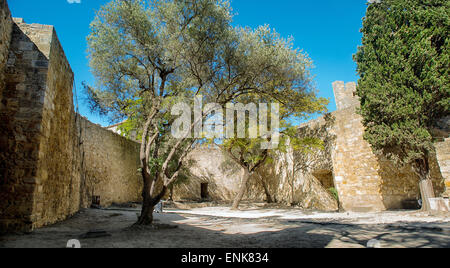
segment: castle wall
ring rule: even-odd
[[[277,202],[288,205],[293,205],[303,209],[325,211],[334,211],[338,210],[338,203],[327,188],[320,181],[320,172],[325,171],[324,175],[328,170],[326,166],[326,159],[319,157],[325,152],[321,150],[314,151],[307,155],[300,152],[295,152],[291,149],[286,152],[279,152],[272,162],[265,165],[259,172],[262,177],[261,179],[265,180],[273,199]],[[250,191],[254,193],[264,194],[264,190],[260,185],[257,177],[251,182]],[[251,187],[256,184],[259,187]]]
[[[2,99],[2,95],[5,85],[5,70],[6,64],[8,57],[11,38],[12,28],[13,23],[11,17],[11,16],[6,0],[0,0],[0,111],[2,105],[1,101]]]
[[[0,227],[7,229],[26,230],[31,229],[33,220],[32,216],[33,212],[34,195],[37,190],[39,149],[44,101],[46,87],[49,45],[38,43],[41,47],[36,46],[30,38],[38,37],[38,33],[33,34],[36,28],[19,23],[13,25],[12,37],[5,74],[5,89],[3,93],[2,108],[0,112],[0,176],[2,180],[0,184],[0,197],[2,201],[0,205]]]
[[[445,183],[446,190],[443,196],[446,197],[450,197],[450,115],[437,122],[436,127],[432,130],[435,132],[435,136],[438,137],[435,146],[436,150],[437,164],[438,164],[443,177],[445,178]]]
[[[337,202],[316,177],[309,173],[298,172],[299,167],[298,163],[304,163],[305,155],[289,151],[285,153],[278,153],[271,162],[262,167],[251,177],[243,200],[258,201],[262,202],[266,200],[265,190],[263,184],[264,183],[274,201],[290,205],[294,204],[302,208],[329,211],[334,211],[338,209]],[[239,166],[218,148],[199,147],[189,154],[186,164],[189,168],[189,179],[179,184],[174,187],[174,200],[201,200],[201,183],[208,183],[209,199],[217,201],[232,201],[238,193],[243,177],[243,169]],[[301,167],[309,170],[318,170],[331,169],[323,158],[319,157],[324,152],[319,150],[308,156],[309,167]]]
[[[100,201],[102,206],[108,206],[114,203],[118,203],[137,202],[141,200],[142,186],[142,178],[139,171],[140,165],[139,155],[140,149],[140,145],[119,135],[90,122],[86,119],[82,118],[81,124],[82,149],[84,153],[84,166],[83,164],[85,186],[82,190],[83,206],[86,207],[90,205],[92,196],[100,196]]]
[[[123,202],[140,201],[141,181],[138,174],[139,160],[139,145],[88,121],[74,113],[73,95],[72,91],[74,76],[57,36],[52,26],[24,23],[22,19],[11,19],[6,4],[3,0],[0,19],[2,44],[11,36],[7,62],[0,56],[0,73],[5,77],[1,81],[3,96],[0,113],[0,232],[27,231],[63,220],[77,212],[80,208],[90,206],[93,195],[100,196],[103,206]],[[1,45],[0,55],[4,55],[8,47]],[[11,22],[12,28],[11,35],[7,34],[7,25]]]
[[[46,63],[42,62],[38,64],[46,74],[44,103],[42,109],[42,120],[40,130],[38,170],[37,172],[33,214],[33,228],[54,223],[76,213],[80,206],[80,194],[79,190],[81,182],[80,167],[79,163],[80,157],[77,141],[77,133],[73,103],[73,95],[72,91],[74,76],[53,27],[41,25],[26,25],[22,26],[31,37],[32,41],[40,47],[42,51],[49,55]]]
[[[334,180],[342,205],[345,210],[367,211],[377,211],[389,209],[399,209],[404,208],[403,202],[409,200],[417,200],[421,197],[418,185],[419,180],[409,165],[401,169],[391,162],[374,154],[369,143],[363,139],[364,129],[362,122],[362,117],[355,112],[359,104],[353,93],[356,89],[356,83],[334,82],[333,86],[337,103],[343,103],[347,105],[337,106],[343,108],[331,114],[335,119],[335,124],[331,131],[336,138],[335,145],[332,155]],[[443,183],[444,179],[442,175],[435,155],[431,155],[430,159],[431,173],[436,194],[440,195],[445,191]],[[352,100],[344,100],[339,98],[352,98]]]
[[[333,171],[336,188],[339,194],[341,204],[345,210],[357,210],[365,207],[369,210],[384,210],[384,206],[381,198],[380,191],[381,179],[378,175],[379,166],[376,158],[373,154],[369,145],[363,138],[363,127],[361,122],[362,118],[355,113],[355,107],[351,107],[332,113],[335,118],[335,124],[332,130],[337,139],[332,153]]]
[[[445,184],[446,190],[444,194],[444,196],[449,198],[450,196],[450,138],[446,138],[445,140],[440,142],[436,143],[436,151],[438,163],[443,177],[445,178]]]
[[[243,172],[242,168],[239,167],[224,155],[220,149],[216,148],[201,147],[194,150],[187,157],[186,165],[189,165],[189,180],[174,186],[174,196],[175,200],[197,200],[201,199],[201,183],[208,183],[208,187],[209,197],[213,200],[232,200],[237,192],[238,192]]]

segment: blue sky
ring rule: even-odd
[[[331,83],[337,80],[348,82],[357,81],[356,66],[352,59],[352,57],[361,41],[361,35],[359,31],[367,7],[366,0],[323,0],[319,1],[311,0],[232,0],[232,7],[235,13],[234,24],[241,26],[249,26],[253,28],[267,23],[284,37],[293,36],[295,40],[295,46],[307,52],[314,63],[313,72],[320,96],[331,99],[329,110],[333,112],[336,108]],[[94,84],[94,79],[90,73],[86,53],[86,37],[89,33],[89,25],[98,9],[110,0],[41,0],[37,1],[23,0],[8,0],[13,16],[24,18],[25,22],[54,25],[67,57],[74,72],[81,114],[95,123],[105,126],[109,124],[107,120],[90,113],[83,100],[81,83],[85,81],[89,84]]]

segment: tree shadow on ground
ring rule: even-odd
[[[83,248],[91,248],[314,248],[337,247],[365,247],[370,240],[378,239],[383,247],[427,247],[446,248],[450,247],[450,238],[446,230],[437,228],[424,228],[422,223],[408,223],[404,225],[360,225],[297,221],[284,220],[276,217],[270,217],[258,219],[244,219],[176,214],[172,213],[155,215],[157,224],[166,224],[175,225],[179,228],[129,228],[137,218],[135,211],[105,211],[85,210],[69,220],[44,228],[35,231],[27,235],[9,235],[0,237],[0,248],[12,247],[39,248],[64,248],[69,239],[79,239]],[[107,232],[109,236],[82,240],[81,235],[92,230],[101,230]]]

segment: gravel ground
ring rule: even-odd
[[[78,239],[83,247],[96,248],[253,248],[365,248],[370,240],[376,239],[378,247],[401,248],[430,247],[435,248],[450,248],[450,219],[448,215],[428,216],[422,213],[406,211],[375,213],[330,213],[312,212],[290,209],[247,207],[240,211],[232,211],[227,207],[209,207],[189,209],[168,209],[162,214],[155,214],[155,225],[148,227],[130,227],[136,221],[139,208],[134,209],[112,208],[105,210],[86,209],[66,221],[25,234],[0,236],[0,248],[64,248],[70,239]]]

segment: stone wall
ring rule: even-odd
[[[0,188],[1,206],[1,225],[15,229],[31,229],[33,220],[34,194],[40,189],[36,188],[38,181],[38,166],[40,138],[47,76],[48,56],[50,49],[50,43],[46,44],[40,43],[34,44],[31,38],[38,38],[39,34],[31,34],[35,29],[22,23],[13,24],[12,37],[5,74],[5,89],[3,93],[3,106],[0,112],[0,178],[2,178]],[[42,34],[48,39],[51,35],[51,28],[42,28]]]
[[[399,168],[391,162],[375,155],[372,151],[371,146],[363,139],[364,128],[362,124],[362,117],[355,112],[359,104],[354,95],[349,93],[356,91],[356,83],[351,83],[335,82],[333,86],[336,98],[346,96],[354,100],[341,100],[341,103],[347,103],[331,115],[335,118],[335,123],[331,131],[336,138],[332,156],[334,181],[339,194],[341,204],[345,210],[368,211],[377,211],[389,209],[403,209],[403,202],[411,199],[416,200],[420,198],[420,193],[418,185],[419,180],[410,167]],[[444,191],[443,179],[435,154],[430,157],[431,172],[436,193],[439,197]],[[345,90],[345,94],[340,92]]]
[[[232,200],[239,188],[243,172],[242,169],[233,164],[230,159],[217,148],[203,147],[196,149],[189,154],[186,162],[190,166],[189,171],[189,180],[174,187],[174,198],[177,200],[201,200],[201,183],[208,183],[208,187],[209,197],[213,200]]]
[[[341,208],[348,211],[378,211],[408,208],[411,200],[420,200],[419,179],[410,166],[400,168],[390,161],[373,153],[370,144],[363,139],[364,129],[361,116],[357,114],[359,102],[354,93],[356,89],[356,83],[335,82],[333,86],[339,109],[337,111],[299,126],[298,132],[300,137],[316,137],[324,141],[324,149],[314,149],[308,153],[290,151],[278,154],[273,162],[263,167],[258,171],[261,176],[252,177],[244,199],[263,201],[265,197],[264,183],[274,200],[280,203],[293,204],[304,209],[337,210],[337,205],[331,194],[333,187],[337,191]],[[204,149],[200,148],[192,153],[193,164],[189,165],[193,178],[185,184],[177,186],[174,195],[175,199],[200,199],[201,183],[209,183],[211,199],[231,201],[236,194],[242,178],[242,170],[238,167],[229,164],[231,160],[227,159],[218,149]],[[450,154],[448,132],[448,119],[438,132],[443,136],[436,144],[436,153],[430,156],[431,173],[436,196],[449,196]]]
[[[313,175],[313,171],[323,171],[323,169],[315,169],[315,164],[321,165],[317,161],[316,157],[324,152],[318,150],[309,154],[289,150],[285,153],[278,153],[273,162],[266,165],[259,171],[262,178],[266,183],[274,201],[288,205],[292,205],[302,209],[326,211],[334,211],[338,210],[338,203],[331,193],[321,182],[317,173]],[[259,185],[261,185],[257,178],[254,178],[250,185],[258,184],[259,187],[250,187],[251,191],[263,195],[265,190]],[[301,165],[309,162],[310,164]]]
[[[142,187],[142,178],[139,171],[140,165],[139,155],[140,149],[140,145],[119,135],[90,122],[82,117],[81,121],[82,129],[81,135],[83,144],[82,149],[84,153],[84,175],[85,187],[83,187],[83,206],[90,206],[92,196],[100,196],[100,201],[102,206],[108,206],[114,203],[119,203],[136,202],[141,200]]]
[[[305,174],[299,171],[300,167],[297,163],[303,163],[300,158],[305,156],[302,154],[289,151],[285,153],[278,153],[271,162],[259,169],[250,179],[248,187],[243,199],[246,200],[262,202],[266,200],[265,187],[268,191],[273,201],[290,205],[295,205],[302,208],[329,211],[334,211],[338,209],[338,205],[336,201],[333,197],[315,176],[310,174]],[[188,155],[186,164],[189,166],[189,180],[174,187],[174,200],[201,200],[201,186],[204,182],[208,184],[209,199],[217,201],[232,201],[236,195],[242,182],[243,176],[243,169],[236,164],[224,153],[219,148],[209,147],[202,147],[196,149]],[[320,155],[323,151],[318,151],[308,156],[312,162],[319,157],[313,157],[317,154]],[[317,162],[316,167],[321,166]]]
[[[9,52],[9,48],[11,39],[12,27],[13,23],[11,17],[11,16],[6,0],[0,0],[0,110],[2,105],[1,101],[2,99],[2,95],[5,85],[4,83],[5,79],[5,69],[8,56]]]
[[[27,231],[63,220],[77,212],[80,208],[90,206],[93,195],[101,197],[101,205],[105,206],[116,203],[139,201],[142,184],[138,174],[139,160],[139,145],[88,121],[75,113],[72,92],[74,76],[53,27],[39,24],[27,24],[21,19],[14,19],[6,64],[0,65],[4,72],[3,83],[4,87],[0,110],[0,201],[0,233],[12,231]],[[2,39],[7,36],[4,32],[5,18],[1,17]],[[6,3],[2,1],[2,14],[9,14]],[[1,46],[1,54],[5,47]]]
[[[435,135],[438,137],[435,144],[437,161],[441,171],[442,175],[445,179],[445,184],[446,190],[443,196],[449,198],[450,198],[450,116],[438,121],[435,131]]]
[[[48,53],[48,62],[35,60],[34,64],[41,68],[42,76],[46,75],[44,101],[42,111],[42,119],[40,131],[38,169],[36,179],[36,185],[33,214],[33,228],[55,223],[77,212],[80,206],[80,195],[79,191],[81,182],[80,171],[80,153],[78,149],[78,142],[72,92],[74,76],[54,29],[52,26],[20,24],[34,43],[38,45],[41,51]]]

